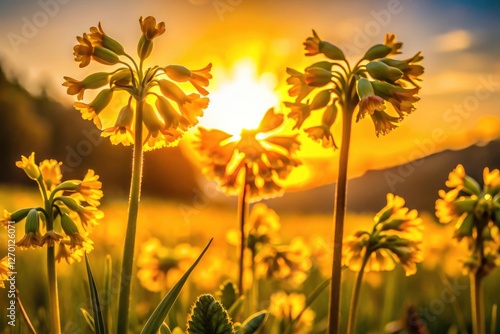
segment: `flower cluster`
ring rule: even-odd
[[[200,153],[202,162],[204,166],[203,171],[210,178],[217,181],[220,187],[228,194],[239,194],[245,187],[248,192],[247,196],[251,202],[260,199],[274,197],[281,194],[283,190],[279,183],[285,179],[293,169],[301,163],[294,156],[300,145],[296,135],[287,136],[275,134],[283,123],[283,115],[276,113],[272,107],[266,113],[257,129],[253,130],[243,130],[239,140],[234,140],[231,135],[220,130],[200,128],[198,139],[195,143],[197,149]]]
[[[64,77],[68,95],[77,95],[78,102],[73,105],[80,111],[84,119],[93,120],[96,126],[101,129],[103,137],[109,137],[113,144],[131,145],[136,142],[135,134],[142,131],[143,126],[148,130],[140,137],[146,151],[168,146],[175,145],[187,129],[197,124],[209,102],[206,88],[209,84],[211,64],[199,70],[192,70],[180,65],[154,66],[143,70],[143,63],[153,50],[153,40],[164,33],[166,25],[162,22],[157,24],[155,18],[150,16],[139,20],[142,33],[137,49],[139,64],[125,51],[122,45],[104,32],[100,23],[97,27],[91,27],[89,32],[77,37],[79,44],[74,47],[75,61],[79,62],[81,67],[85,67],[92,61],[111,66],[116,65],[120,66],[112,71],[93,73],[80,81],[69,77]],[[85,90],[101,89],[90,103],[79,102],[84,98]],[[186,94],[178,84],[188,82],[199,92]]]
[[[402,43],[396,41],[395,35],[390,34],[386,35],[384,44],[378,44],[370,48],[352,69],[341,50],[331,43],[321,40],[314,30],[313,36],[306,39],[304,43],[307,57],[321,54],[329,60],[317,62],[308,67],[302,72],[290,68],[286,70],[290,76],[287,80],[288,84],[292,86],[289,90],[289,95],[296,98],[294,102],[285,103],[291,110],[288,116],[296,121],[295,128],[301,128],[305,120],[309,118],[312,111],[323,110],[323,117],[320,125],[306,128],[305,132],[313,139],[321,141],[323,146],[337,148],[332,133],[332,127],[336,119],[339,109],[345,112],[353,112],[357,108],[356,122],[369,115],[374,123],[376,135],[384,135],[390,132],[407,115],[415,111],[414,103],[420,99],[417,95],[420,89],[418,82],[425,69],[419,63],[423,58],[419,52],[410,58],[402,60],[389,58],[393,55],[399,54]],[[304,101],[312,92],[320,87],[324,87],[310,100]],[[389,104],[394,112],[388,111]]]
[[[25,235],[16,244],[21,249],[58,246],[56,258],[59,262],[62,258],[69,263],[80,261],[85,252],[90,252],[93,248],[93,242],[87,236],[92,229],[104,216],[103,212],[97,209],[103,195],[99,178],[93,171],[89,169],[83,180],[72,180],[62,181],[61,167],[62,163],[55,160],[44,160],[38,166],[35,162],[35,156],[33,152],[27,159],[24,155],[21,161],[16,162],[17,166],[25,171],[26,175],[38,183],[43,200],[44,206],[25,208],[11,213],[5,210],[4,217],[1,221],[2,225],[7,226],[9,220],[18,223],[25,220]]]
[[[6,256],[0,260],[0,288],[5,288],[5,284],[4,281],[8,279],[10,275],[9,274],[11,271],[9,267],[8,261],[8,257]]]
[[[375,215],[374,220],[375,224],[371,232],[365,231],[360,231],[345,239],[343,250],[343,264],[353,271],[385,271],[394,269],[396,263],[399,262],[404,269],[407,276],[414,274],[416,271],[416,263],[422,262],[423,258],[420,246],[422,239],[422,233],[423,227],[417,211],[406,208],[404,199],[389,193],[387,196],[387,205]]]
[[[138,268],[137,276],[142,286],[149,291],[158,292],[162,291],[174,285],[175,283],[188,268],[197,257],[198,251],[188,244],[179,244],[173,248],[169,248],[162,245],[161,241],[155,238],[151,238],[142,245],[138,258],[137,264]]]
[[[441,223],[446,224],[452,222],[456,223],[454,237],[459,241],[465,240],[468,244],[469,254],[464,263],[464,272],[481,272],[485,275],[500,264],[500,172],[497,168],[491,171],[488,167],[483,170],[483,186],[481,187],[478,182],[466,174],[464,167],[460,164],[450,173],[445,185],[451,190],[439,190],[439,198],[436,202],[436,215]]]

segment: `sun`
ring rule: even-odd
[[[277,80],[274,74],[268,72],[259,74],[255,63],[251,58],[238,61],[230,71],[223,69],[214,70],[214,78],[218,78],[211,88],[210,99],[210,103],[203,118],[200,121],[200,125],[207,128],[216,128],[238,137],[243,129],[253,129],[258,127],[261,119],[266,111],[270,108],[279,106],[279,98],[275,90],[277,84]]]

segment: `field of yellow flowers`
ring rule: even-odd
[[[169,316],[169,325],[183,328],[190,308],[200,293],[216,293],[220,285],[229,279],[234,281],[237,276],[237,249],[235,241],[235,208],[223,206],[207,207],[186,221],[179,203],[146,197],[142,203],[138,234],[137,266],[134,270],[133,285],[135,289],[133,300],[132,324],[138,328],[147,318],[161,298],[196,258],[207,240],[214,238],[213,244],[190,278]],[[407,278],[401,268],[386,272],[370,272],[365,274],[366,283],[361,292],[362,307],[359,311],[359,332],[383,332],[398,327],[411,304],[431,333],[467,333],[467,324],[470,320],[468,303],[469,287],[467,277],[462,275],[462,264],[460,260],[466,253],[466,249],[458,246],[452,238],[453,226],[439,224],[432,215],[423,213],[424,237],[422,248],[424,259],[415,275]],[[279,238],[275,243],[293,249],[293,245],[301,249],[292,256],[298,265],[293,272],[277,272],[278,278],[266,276],[265,266],[258,275],[259,291],[254,309],[269,309],[270,315],[265,325],[266,333],[282,333],[277,325],[281,321],[285,322],[302,310],[307,296],[329,276],[331,264],[330,215],[289,215],[285,213],[272,213],[273,230],[266,230],[270,237]],[[107,199],[102,206],[105,216],[93,232],[94,249],[89,255],[103,303],[109,303],[118,296],[119,266],[116,262],[111,265],[112,288],[108,291],[104,290],[105,272],[107,257],[119,258],[125,233],[123,223],[126,219],[126,201]],[[40,333],[49,332],[46,320],[47,302],[44,261],[43,249],[16,251],[17,288],[34,325]],[[58,266],[63,305],[64,333],[90,333],[81,309],[90,309],[84,262],[68,264],[63,260]],[[300,324],[293,333],[321,333],[325,332],[327,293],[325,289],[301,317]],[[20,207],[36,205],[39,194],[31,189],[1,187],[0,196],[5,207]],[[368,229],[373,223],[373,214],[347,215],[346,236],[360,229]],[[487,311],[498,301],[500,272],[496,271],[485,281]],[[346,268],[343,289],[350,292],[356,276]],[[4,332],[8,329],[7,318],[1,318],[0,326]],[[7,234],[0,234],[0,244],[7,244]],[[6,299],[2,297],[0,304],[1,309],[7,308]],[[347,294],[341,303],[347,307],[349,300]]]

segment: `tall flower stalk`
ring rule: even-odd
[[[436,202],[436,215],[441,223],[455,222],[455,232],[453,237],[460,242],[465,241],[468,246],[469,254],[464,260],[463,265],[464,273],[468,274],[470,279],[471,303],[473,334],[482,334],[486,332],[484,314],[484,302],[482,284],[485,277],[500,264],[500,171],[497,169],[490,171],[488,167],[483,170],[483,186],[481,187],[478,182],[466,174],[465,168],[459,164],[449,175],[446,186],[452,189],[447,192],[443,190],[438,191],[440,198]]]
[[[238,263],[238,286],[240,295],[245,294],[244,279],[244,251],[247,246],[247,242],[245,237],[249,203],[281,195],[284,191],[280,183],[285,180],[291,171],[301,163],[294,156],[300,145],[296,135],[286,136],[279,133],[284,120],[283,114],[276,113],[272,107],[266,113],[257,129],[249,130],[243,128],[239,140],[232,139],[232,135],[220,130],[200,128],[199,136],[195,144],[200,156],[203,166],[203,171],[207,177],[216,181],[225,193],[239,196],[238,207],[238,223],[240,235]]]
[[[423,226],[416,210],[409,210],[404,206],[405,202],[403,198],[388,193],[387,198],[387,205],[376,214],[374,218],[375,223],[372,231],[359,231],[345,240],[343,250],[343,264],[351,270],[357,271],[357,275],[351,298],[348,320],[347,333],[351,334],[355,332],[355,323],[358,300],[363,277],[365,271],[382,271],[393,270],[397,262],[403,266],[407,277],[416,273],[416,264],[423,260],[421,247]]]
[[[19,223],[25,220],[25,235],[15,244],[21,249],[47,247],[47,265],[50,325],[51,333],[61,333],[60,313],[57,278],[56,261],[65,260],[70,264],[76,261],[80,261],[85,253],[93,250],[93,242],[87,237],[92,229],[104,216],[103,212],[97,209],[100,204],[100,200],[103,195],[101,188],[102,184],[98,180],[99,176],[94,174],[94,170],[89,170],[83,180],[69,180],[62,182],[61,163],[54,160],[44,160],[38,166],[35,162],[35,155],[33,152],[28,158],[24,156],[15,165],[24,170],[27,176],[37,183],[41,194],[43,206],[20,209],[12,213],[5,211],[4,217],[1,221],[6,228],[10,222]]]
[[[142,34],[137,46],[138,62],[126,52],[122,45],[104,32],[100,23],[97,27],[91,27],[89,32],[77,37],[79,44],[74,47],[75,60],[80,63],[80,67],[85,67],[93,60],[102,64],[120,67],[110,72],[98,72],[90,75],[81,81],[66,76],[64,86],[68,87],[68,94],[77,96],[78,100],[82,100],[86,89],[101,89],[91,103],[75,102],[74,107],[80,110],[84,119],[92,120],[102,132],[102,137],[109,137],[113,144],[133,145],[132,171],[127,226],[123,253],[117,323],[117,333],[124,333],[128,332],[128,323],[130,303],[131,280],[134,260],[135,242],[141,187],[144,151],[170,146],[175,146],[185,131],[198,123],[198,119],[208,105],[209,99],[203,96],[209,94],[205,87],[209,84],[211,64],[200,70],[190,70],[184,66],[176,65],[144,67],[144,62],[150,55],[153,49],[154,40],[165,32],[165,22],[156,23],[156,19],[150,16],[144,19],[140,17],[139,22]],[[181,83],[190,82],[198,93],[186,94],[175,82]]]
[[[328,333],[337,333],[339,329],[342,251],[344,222],[346,207],[347,177],[349,150],[351,135],[352,120],[356,112],[356,122],[369,115],[374,123],[376,135],[384,135],[396,128],[403,118],[415,110],[414,103],[420,99],[415,95],[419,92],[418,80],[424,69],[418,63],[424,58],[418,53],[409,59],[397,60],[390,57],[399,53],[403,43],[396,42],[395,35],[387,35],[384,44],[378,44],[370,48],[352,67],[341,50],[331,43],[324,41],[313,30],[313,36],[306,39],[304,45],[307,52],[305,56],[325,55],[329,60],[314,63],[302,72],[288,68],[287,73],[291,76],[286,80],[292,86],[289,91],[289,95],[297,99],[293,102],[285,102],[291,110],[288,116],[296,121],[295,128],[301,128],[314,110],[323,110],[321,125],[309,127],[304,130],[311,138],[322,143],[323,147],[337,149],[333,134],[333,127],[338,114],[342,114],[342,140],[340,148],[339,166],[334,208],[334,238],[332,276],[330,294]],[[323,87],[316,95],[311,92]]]

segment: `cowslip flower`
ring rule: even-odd
[[[483,186],[466,174],[465,168],[460,164],[450,173],[445,184],[450,190],[439,190],[439,198],[436,202],[436,215],[442,224],[455,223],[455,231],[453,237],[459,241],[465,240],[468,246],[469,254],[464,260],[464,272],[469,273],[478,273],[486,276],[491,270],[500,265],[500,241],[498,237],[498,230],[500,226],[500,173],[498,169],[491,170],[485,167],[483,171]]]
[[[97,208],[103,195],[101,188],[102,185],[94,171],[89,170],[83,180],[72,180],[62,181],[61,167],[62,163],[52,159],[42,161],[38,166],[35,162],[35,156],[33,152],[28,159],[23,156],[15,165],[24,170],[28,176],[37,182],[41,193],[44,205],[37,207],[25,208],[11,213],[5,209],[2,225],[7,226],[7,221],[12,221],[17,224],[24,220],[25,235],[15,243],[21,249],[45,247],[49,248],[58,247],[56,261],[64,260],[69,263],[80,260],[85,252],[89,252],[93,249],[92,242],[88,236],[92,229],[104,216],[103,212]]]
[[[82,113],[82,118],[92,121],[102,132],[102,137],[109,137],[112,144],[133,145],[140,141],[144,150],[151,150],[169,146],[175,146],[183,136],[184,132],[198,123],[198,118],[202,116],[209,103],[207,87],[211,78],[211,63],[200,70],[191,70],[179,65],[155,66],[143,69],[143,62],[153,52],[154,40],[165,32],[165,22],[157,23],[155,17],[149,16],[138,20],[142,34],[137,47],[138,63],[129,55],[120,43],[104,32],[101,23],[96,27],[91,27],[90,32],[77,37],[79,44],[74,47],[75,60],[80,63],[80,67],[84,67],[95,61],[110,66],[115,65],[119,66],[109,72],[100,72],[94,73],[81,80],[70,77],[64,77],[68,95],[77,95],[78,100],[73,106]],[[91,102],[82,102],[86,90],[100,90]],[[189,82],[198,93],[185,92],[183,87],[176,83]],[[142,133],[141,138],[135,138],[138,132]]]
[[[152,238],[144,242],[138,256],[137,266],[138,266],[137,276],[142,286],[149,291],[158,292],[162,291],[174,285],[191,264],[197,258],[197,250],[188,244],[180,244],[173,248],[164,247],[158,238]]]
[[[200,127],[197,141],[195,143],[198,152],[203,165],[203,171],[207,177],[218,182],[219,186],[229,195],[238,195],[244,187],[248,187],[248,199],[251,201],[278,196],[283,192],[280,182],[286,179],[290,172],[301,163],[294,157],[300,145],[296,135],[287,136],[276,133],[283,122],[283,115],[276,113],[272,107],[265,114],[258,128],[254,130],[243,130],[239,140],[233,140],[232,136],[220,130],[208,130]]]
[[[262,248],[255,258],[256,266],[256,273],[257,277],[264,277],[268,279],[274,279],[282,282],[291,284],[291,286],[298,286],[304,282],[307,277],[312,264],[310,258],[311,253],[308,247],[301,238],[295,238],[287,245],[273,245],[269,244]]]
[[[325,55],[329,60],[317,62],[308,67],[302,72],[292,69],[286,69],[290,76],[286,82],[292,86],[289,91],[289,95],[296,98],[294,102],[288,102],[284,104],[292,110],[288,116],[296,121],[296,128],[300,128],[314,110],[323,111],[323,118],[331,118],[326,114],[331,113],[331,109],[341,107],[341,111],[346,118],[357,109],[356,123],[369,114],[373,122],[377,136],[387,134],[397,127],[404,118],[415,110],[415,103],[420,99],[417,95],[420,88],[418,84],[425,69],[420,64],[423,58],[420,52],[407,59],[399,60],[390,57],[399,53],[403,43],[396,42],[396,35],[387,34],[384,44],[378,44],[370,48],[351,70],[341,50],[334,45],[320,39],[314,30],[313,36],[307,38],[304,44],[307,56]],[[304,129],[312,139],[322,142],[323,147],[336,147],[332,133],[333,120],[332,124],[326,123],[323,119],[322,124]],[[317,104],[316,97],[326,92],[330,94],[330,98],[320,105]],[[329,89],[319,91],[316,96],[311,93],[321,86]],[[304,101],[307,97],[311,98]]]
[[[415,265],[423,260],[421,247],[423,226],[416,210],[410,210],[404,206],[405,202],[403,198],[389,193],[387,196],[387,205],[376,214],[374,218],[375,225],[371,232],[365,231],[360,231],[345,239],[343,250],[343,264],[353,271],[384,271],[393,270],[397,262],[401,264],[407,276],[415,274],[417,269]]]

